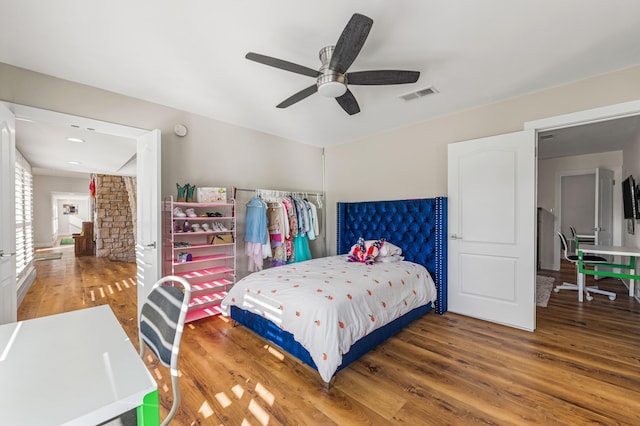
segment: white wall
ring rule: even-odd
[[[572,225],[578,234],[589,235],[593,234],[595,219],[596,179],[596,174],[589,171],[588,173],[575,175],[563,176],[561,179],[561,202],[559,215],[560,217],[561,231],[569,238],[573,238],[570,228]]]
[[[640,181],[640,133],[623,148],[623,159],[622,174],[625,178],[629,175],[633,175],[636,181],[636,183]],[[635,223],[635,234],[631,235],[627,232],[626,221],[625,219],[622,227],[623,245],[633,247],[640,248],[640,221],[633,219]],[[636,285],[635,292],[636,298],[640,298],[640,285],[636,280]]]
[[[88,194],[83,197],[72,197],[70,193],[69,196],[63,195],[54,195],[52,201],[56,206],[58,221],[57,230],[54,230],[54,234],[61,235],[69,235],[75,233],[80,233],[82,230],[82,222],[90,220],[90,195]],[[76,214],[64,214],[64,206],[69,204],[75,205],[78,208]]]
[[[623,155],[623,151],[612,151],[603,153],[563,157],[538,161],[537,206],[552,212],[556,221],[554,232],[558,229],[560,209],[558,196],[561,183],[561,177],[583,173],[593,173],[599,167],[608,169],[613,171],[616,184],[614,188],[613,199],[613,244],[621,243],[622,200],[620,188]],[[561,252],[558,245],[551,244],[541,249],[554,251],[554,265],[543,265],[549,269],[559,269]],[[567,237],[571,234],[567,232],[569,224],[564,224],[563,229]],[[547,241],[558,242],[557,238],[546,238]]]
[[[56,176],[33,175],[34,198],[34,243],[36,247],[49,247],[54,244],[58,229],[53,229],[53,204],[57,202],[57,194],[62,193],[71,194],[82,194],[86,197],[90,196],[88,186],[90,181],[89,178],[76,178]]]

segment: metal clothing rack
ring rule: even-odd
[[[279,190],[265,189],[255,188],[251,189],[245,188],[241,188],[233,187],[233,197],[236,198],[236,192],[239,191],[248,192],[252,192],[259,196],[268,197],[286,197],[288,196],[304,198],[309,198],[309,196],[314,196],[316,199],[318,208],[322,208],[323,204],[324,193],[319,191],[289,191]]]
[[[325,194],[321,191],[299,191],[279,190],[255,188],[245,188],[233,187],[233,195],[234,199],[239,200],[237,196],[244,201],[248,194],[261,196],[265,200],[269,198],[282,198],[290,196],[297,198],[306,198],[311,201],[317,206],[320,223],[320,235],[316,235],[316,242],[312,250],[313,257],[322,257],[327,256],[326,235],[326,210],[323,206],[325,198]],[[245,265],[246,256],[243,250],[238,250],[238,258],[239,262],[238,267],[239,275],[238,279],[248,275]],[[242,226],[244,222],[244,213],[240,208],[236,214],[238,226]],[[244,194],[236,194],[239,192]]]

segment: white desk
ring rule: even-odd
[[[640,249],[620,246],[580,245],[578,251],[579,258],[578,267],[579,275],[578,273],[579,301],[582,302],[585,278],[585,274],[609,277],[618,278],[629,278],[629,296],[633,297],[635,293],[635,280],[640,279],[640,275],[636,275],[636,258],[640,257]],[[609,271],[593,270],[585,270],[582,260],[582,254],[608,255],[629,257],[629,264],[603,264],[597,265],[602,267],[622,269],[627,270],[627,273],[621,273]]]
[[[94,307],[0,326],[0,423],[8,425],[95,425],[111,419],[142,405],[144,400],[157,409],[157,384],[151,375],[108,305]],[[154,414],[152,407],[150,415],[144,417],[144,421],[157,424],[159,414]]]

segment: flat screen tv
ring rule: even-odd
[[[631,175],[622,182],[622,193],[623,203],[624,219],[640,219],[640,212],[638,208],[637,191],[634,178]]]

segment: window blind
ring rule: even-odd
[[[16,225],[16,274],[17,280],[19,283],[27,267],[34,259],[33,213],[33,180],[31,172],[31,166],[18,151],[16,151],[15,170],[15,203]]]

